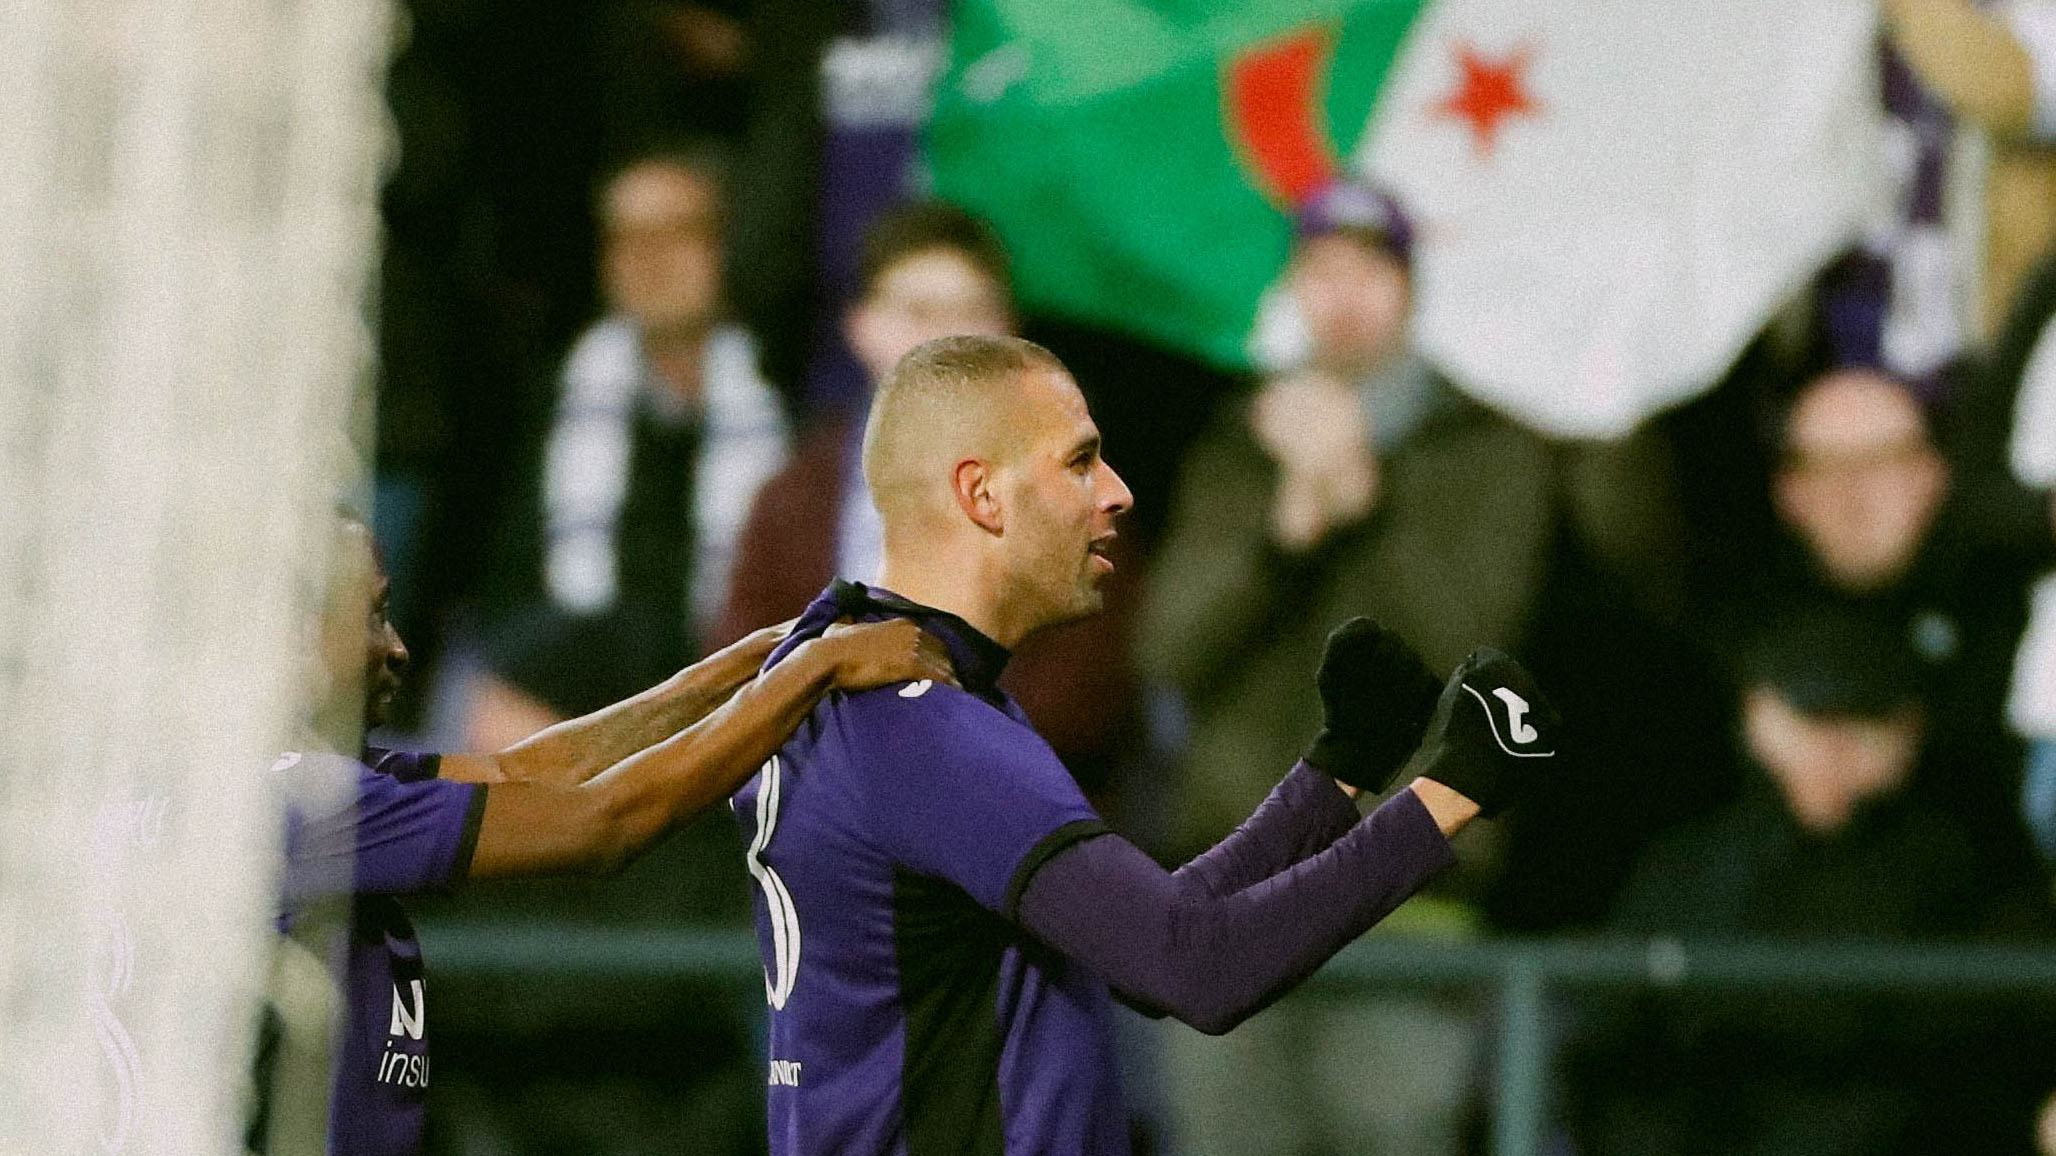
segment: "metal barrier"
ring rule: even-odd
[[[1453,987],[1496,991],[1497,1045],[1492,1146],[1496,1156],[1538,1156],[1544,1136],[1548,1069],[1545,1012],[1551,989],[1642,987],[1664,990],[1827,990],[1873,994],[2056,995],[2056,949],[1971,945],[1796,944],[1787,942],[1588,939],[1497,940],[1436,942],[1374,937],[1357,942],[1337,956],[1311,982],[1324,986]],[[762,978],[755,939],[747,932],[686,929],[578,929],[527,924],[435,923],[420,928],[425,957],[439,977],[698,977],[754,984]]]

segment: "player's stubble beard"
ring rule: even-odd
[[[1089,545],[1045,540],[1036,551],[1036,564],[1020,585],[1027,590],[1037,611],[1031,634],[1086,618],[1103,611],[1105,599],[1100,583],[1103,576],[1097,572]]]

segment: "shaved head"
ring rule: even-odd
[[[1058,359],[1039,345],[1013,337],[960,335],[933,340],[915,347],[896,364],[875,393],[865,434],[863,466],[885,532],[884,584],[897,592],[958,614],[1009,648],[1033,631],[1096,612],[1104,602],[1098,584],[1114,570],[1108,551],[1116,535],[1114,520],[1132,505],[1132,494],[1101,456],[1101,439],[1080,389]]]
[[[1059,360],[1045,348],[1020,338],[992,336],[954,336],[924,342],[901,359],[875,391],[865,433],[862,459],[865,477],[888,533],[949,507],[948,471],[967,457],[999,463],[1008,460],[1020,449],[1021,424],[1011,418],[1020,404],[1022,376],[1037,371],[1069,376]]]

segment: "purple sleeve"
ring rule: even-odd
[[[1096,970],[1126,998],[1163,1011],[1211,1035],[1227,1031],[1309,976],[1330,957],[1401,904],[1426,880],[1454,860],[1447,841],[1424,806],[1411,791],[1404,791],[1369,815],[1324,851],[1229,896],[1211,894],[1196,876],[1172,876],[1123,838],[1104,836],[1071,846],[1050,858],[1027,884],[1017,915],[1022,926],[1048,945]]]
[[[1181,879],[1190,876],[1212,896],[1232,895],[1326,849],[1360,820],[1354,805],[1330,777],[1300,761],[1251,816],[1229,836],[1176,872]]]
[[[403,782],[417,782],[436,778],[439,774],[441,755],[437,753],[392,750],[366,746],[361,761],[379,774],[386,775]]]
[[[401,894],[438,889],[462,880],[467,875],[486,796],[486,785],[433,779],[404,783],[389,775],[374,774],[367,779],[358,799],[355,882],[357,893]]]
[[[847,724],[865,731],[865,741],[851,746],[866,751],[862,793],[870,820],[866,825],[890,857],[917,872],[949,880],[987,909],[1011,916],[1023,885],[1051,856],[1081,840],[1102,834],[1107,829],[1058,758],[1027,726],[1016,723],[986,702],[952,687],[935,685],[908,698],[889,688],[849,697],[842,711]]]
[[[318,815],[297,816],[288,834],[288,894],[306,895],[333,890],[346,878],[352,893],[398,895],[438,889],[462,880],[467,875],[486,796],[485,785],[431,779],[408,783],[359,765],[353,803]]]

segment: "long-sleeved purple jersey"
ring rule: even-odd
[[[950,646],[963,689],[923,682],[828,698],[732,803],[745,834],[770,1006],[769,1122],[773,1154],[1121,1152],[1126,1128],[1115,1071],[1107,988],[1097,977],[1022,938],[1011,920],[1022,885],[1052,852],[1106,830],[1093,808],[1011,699],[991,687],[1007,654],[974,631],[923,620]],[[836,616],[833,604],[816,603],[794,634],[817,634]]]
[[[1242,830],[1182,871],[1168,874],[1108,830],[1014,702],[993,686],[1008,652],[957,618],[880,592],[839,583],[811,606],[773,661],[841,615],[913,617],[948,646],[962,689],[920,682],[827,698],[732,804],[745,833],[771,1015],[768,1113],[773,1156],[1126,1153],[1128,1141],[1111,1042],[1110,977],[1128,997],[1204,1025],[1230,1026],[1296,982],[1450,861],[1447,843],[1421,804],[1408,793],[1360,823],[1331,781],[1301,767]]]

